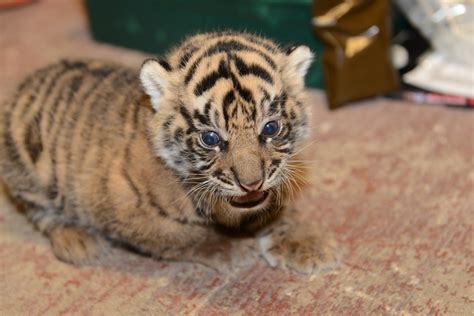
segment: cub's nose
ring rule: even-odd
[[[263,179],[261,178],[257,180],[250,183],[246,183],[242,181],[239,180],[239,183],[242,188],[246,191],[256,191],[261,188],[261,187],[263,183]]]

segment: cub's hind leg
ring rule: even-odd
[[[98,233],[80,226],[74,221],[63,217],[53,210],[32,209],[27,213],[32,213],[32,216],[28,216],[39,230],[45,234],[49,238],[53,252],[57,258],[65,262],[78,265],[90,264],[106,257],[109,251],[110,247],[107,241]]]
[[[77,265],[90,264],[106,257],[109,251],[110,247],[107,241],[98,234],[77,226],[69,225],[57,225],[50,230],[48,234],[52,247],[53,251],[57,258],[63,261]]]
[[[108,254],[110,247],[108,242],[98,233],[80,226],[76,220],[67,217],[61,212],[50,205],[39,205],[38,203],[28,202],[21,198],[11,199],[35,226],[41,232],[49,238],[53,252],[57,258],[65,262],[77,265],[89,264],[97,261],[103,258]]]

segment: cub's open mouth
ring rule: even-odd
[[[252,191],[254,192],[250,192],[245,195],[241,196],[235,196],[230,199],[230,204],[235,207],[240,208],[252,208],[257,206],[266,200],[266,199],[268,195],[268,191],[263,192],[261,191]]]

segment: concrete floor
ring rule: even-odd
[[[311,185],[297,204],[305,220],[317,222],[333,232],[344,252],[343,262],[338,270],[322,275],[305,277],[272,269],[258,261],[227,276],[195,265],[160,262],[118,249],[104,266],[79,268],[72,267],[56,260],[52,254],[47,240],[32,228],[0,194],[0,315],[87,314],[159,314],[185,314],[208,315],[231,314],[305,315],[316,314],[349,315],[407,315],[411,314],[448,315],[472,315],[474,310],[474,245],[472,232],[474,219],[474,112],[427,105],[417,105],[379,99],[355,104],[334,112],[327,111],[321,92],[312,91],[311,100],[314,104],[314,137],[316,141],[310,148],[315,160],[309,175]],[[4,99],[27,72],[63,57],[97,57],[118,61],[138,68],[145,56],[141,53],[97,43],[90,39],[81,5],[76,1],[45,0],[29,6],[0,12],[0,99]]]

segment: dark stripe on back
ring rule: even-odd
[[[88,124],[85,130],[87,137],[83,137],[80,143],[82,150],[78,153],[80,153],[79,165],[77,169],[82,170],[88,154],[90,150],[97,149],[96,155],[94,157],[95,168],[104,170],[99,180],[99,190],[95,193],[102,197],[102,207],[107,208],[109,193],[109,187],[107,184],[109,178],[110,166],[104,158],[106,150],[105,149],[105,142],[108,135],[105,131],[104,122],[107,122],[109,108],[108,104],[109,98],[115,93],[115,90],[107,89],[107,94],[104,95],[99,92],[93,95],[90,106],[92,110],[87,113],[87,120]],[[116,76],[108,88],[113,87],[117,87],[121,78],[119,77],[117,71]]]
[[[25,116],[27,112],[28,114],[31,110],[31,105],[37,100],[40,89],[44,89],[44,84],[46,80],[46,79],[50,78],[51,73],[49,72],[51,71],[51,67],[39,71],[33,76],[37,77],[33,79],[38,80],[38,82],[33,82],[35,83],[30,82],[30,86],[26,87],[26,83],[24,88],[28,88],[28,93],[31,93],[27,103],[26,104],[22,104],[23,108],[22,115],[21,113],[21,118],[22,120]],[[21,88],[18,90],[20,91],[23,89]],[[18,97],[19,99],[19,94]]]
[[[42,112],[38,111],[32,121],[28,126],[26,130],[24,143],[26,149],[30,156],[32,162],[34,163],[37,161],[40,154],[43,150],[43,146],[41,140],[40,130],[39,126]]]
[[[84,127],[80,133],[81,138],[80,139],[79,145],[81,148],[77,151],[81,155],[75,159],[79,162],[78,171],[82,170],[82,165],[85,160],[88,150],[92,147],[89,144],[91,140],[91,136],[95,128],[100,128],[97,119],[99,117],[99,113],[96,112],[101,109],[100,102],[101,100],[106,99],[116,91],[108,91],[107,89],[107,94],[103,94],[100,92],[104,89],[108,82],[107,78],[108,79],[113,76],[118,76],[123,73],[116,68],[111,67],[109,73],[104,75],[99,82],[95,85],[95,89],[91,90],[90,100],[87,104],[88,106],[84,111],[83,115],[85,118]],[[116,77],[113,82],[117,79]]]
[[[113,72],[113,68],[105,66],[99,68],[93,69],[89,72],[94,76],[94,80],[86,91],[80,95],[80,100],[76,95],[75,102],[75,106],[70,115],[69,125],[65,137],[67,149],[66,152],[66,174],[65,187],[68,192],[73,192],[73,181],[72,181],[74,173],[73,163],[73,151],[70,146],[76,147],[78,145],[74,141],[74,134],[77,129],[77,125],[82,114],[84,117],[89,109],[84,105],[88,104],[89,98],[96,92],[103,80],[104,80]],[[74,203],[74,199],[69,199],[68,204]],[[87,126],[87,122],[83,122],[83,126]],[[85,140],[81,138],[78,142],[85,141]],[[74,157],[76,159],[79,157]]]
[[[16,168],[20,169],[24,169],[24,164],[21,159],[20,154],[16,145],[15,141],[12,136],[11,127],[12,122],[11,121],[12,111],[10,110],[4,114],[4,120],[3,122],[7,125],[3,127],[3,143],[5,147],[3,150],[8,156],[9,165],[11,164],[15,165]]]
[[[60,93],[55,101],[54,110],[50,110],[50,115],[54,115],[53,122],[56,121],[56,124],[59,124],[57,129],[54,135],[51,135],[52,139],[49,142],[50,147],[49,147],[51,159],[53,166],[51,171],[52,175],[52,180],[49,186],[48,191],[49,196],[51,199],[55,199],[59,193],[57,180],[57,172],[56,168],[58,149],[58,140],[60,136],[64,131],[63,127],[67,120],[67,113],[72,100],[75,94],[81,85],[85,75],[81,73],[67,81],[68,85],[60,89]],[[67,99],[63,103],[63,109],[58,115],[57,108],[63,99],[64,95],[67,91]],[[48,134],[49,134],[54,123],[50,123]]]
[[[49,95],[50,95],[52,91],[56,86],[57,83],[61,77],[69,71],[74,69],[78,69],[80,68],[84,69],[88,66],[83,62],[78,62],[62,61],[61,66],[62,64],[63,68],[60,72],[55,75],[47,88],[47,89],[44,95],[46,99]]]

